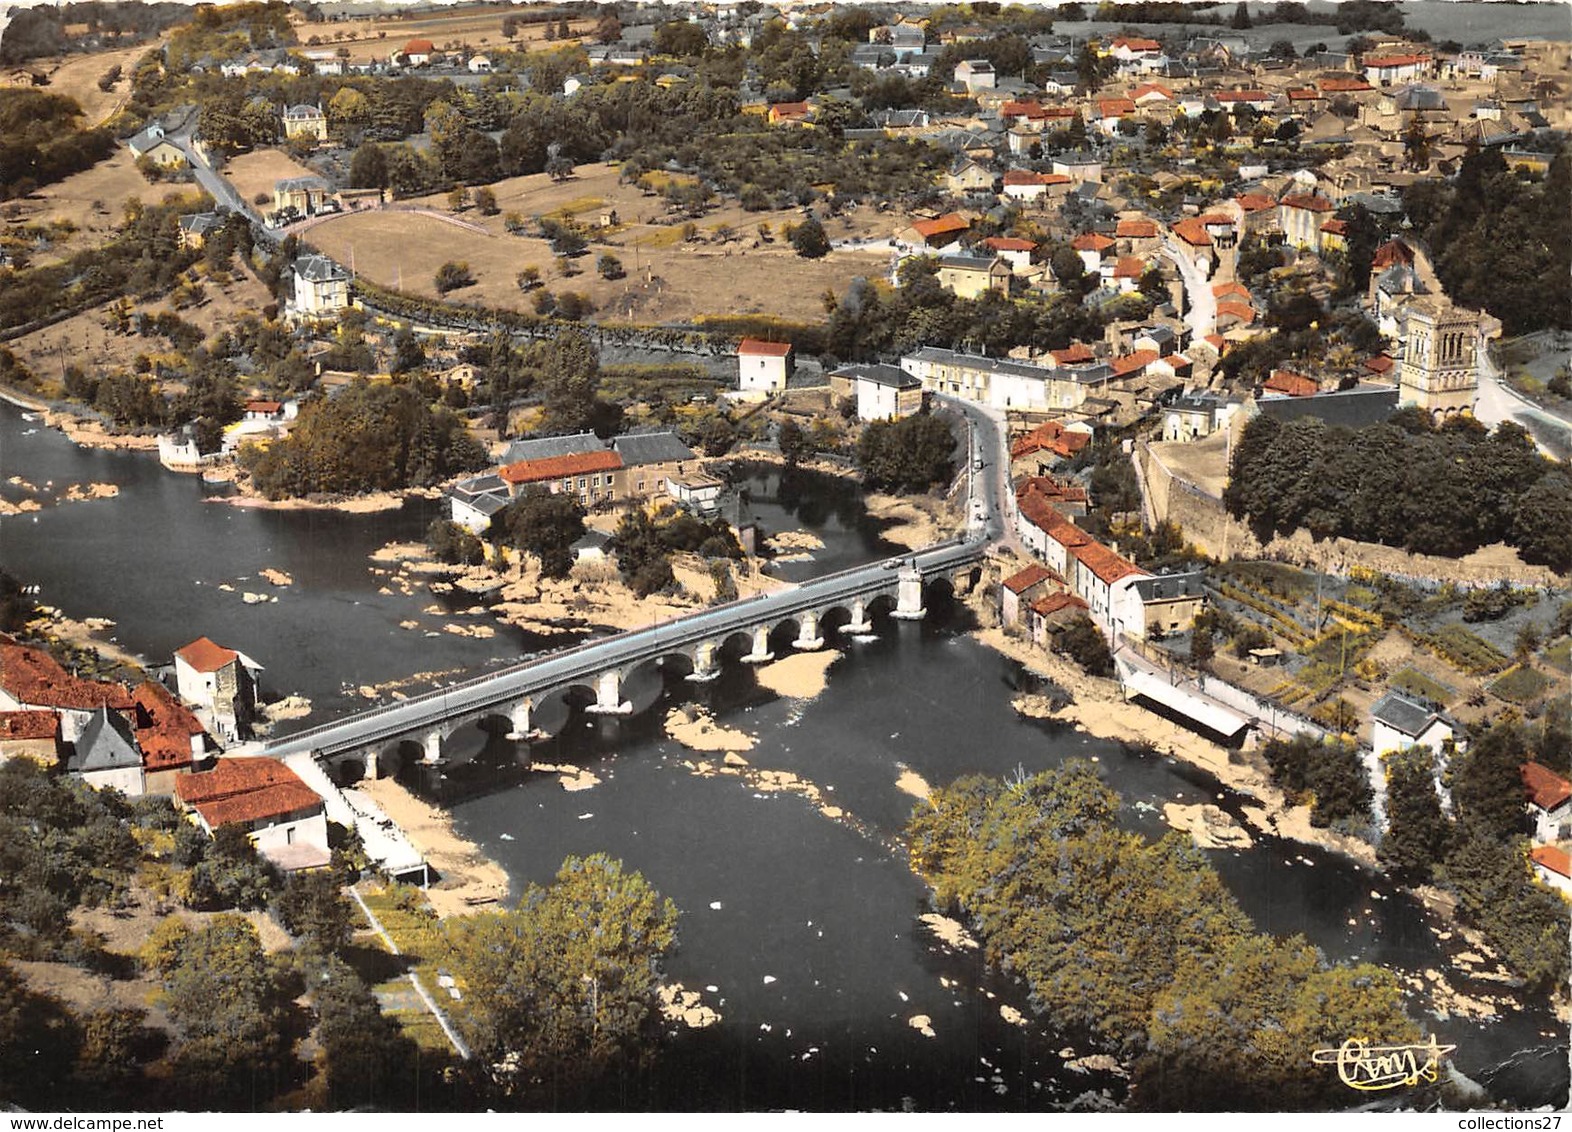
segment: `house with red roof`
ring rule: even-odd
[[[767,113],[767,121],[773,125],[791,125],[804,126],[810,124],[812,109],[809,103],[804,101],[771,104]]]
[[[1097,128],[1104,136],[1111,137],[1118,133],[1121,121],[1133,117],[1137,111],[1136,105],[1132,100],[1125,98],[1100,99],[1097,104],[1098,110]]]
[[[53,769],[59,765],[62,754],[60,717],[56,712],[45,710],[0,711],[0,762],[16,758],[28,759],[48,769]]]
[[[572,496],[586,509],[612,502],[616,495],[615,479],[625,465],[620,455],[610,448],[517,461],[501,467],[497,473],[512,500],[528,489]]]
[[[1572,897],[1572,859],[1566,851],[1554,845],[1537,845],[1530,850],[1530,863],[1536,879],[1559,892],[1565,897]]]
[[[412,38],[404,46],[400,53],[404,58],[407,65],[417,67],[427,65],[436,53],[435,45],[431,40],[422,38]]]
[[[1138,289],[1142,277],[1148,265],[1146,260],[1137,256],[1119,256],[1110,264],[1104,263],[1105,277],[1110,286],[1120,294],[1128,294]]]
[[[211,718],[210,729],[229,740],[242,740],[255,712],[257,702],[256,676],[263,668],[242,652],[216,644],[204,635],[175,652],[176,689],[180,698]]]
[[[1054,508],[1048,497],[1037,491],[1018,492],[1017,503],[1018,532],[1024,544],[1060,576],[1070,579],[1073,568],[1072,551],[1091,542],[1091,537]]]
[[[59,715],[62,742],[75,742],[94,715],[103,708],[129,719],[133,706],[130,691],[122,684],[80,678],[67,671],[44,650],[21,645],[12,638],[0,634],[0,712],[45,711]]]
[[[1066,423],[1056,420],[1045,422],[1014,440],[1011,445],[1011,457],[1013,461],[1044,453],[1060,459],[1069,459],[1091,442],[1093,435],[1092,426],[1079,422]],[[1081,514],[1085,511],[1085,489],[1075,488],[1079,498]],[[1018,489],[1023,492],[1031,489],[1030,484],[1038,484],[1037,490],[1043,490],[1040,480],[1032,479]],[[1059,490],[1052,494],[1056,501],[1067,498]]]
[[[952,212],[936,218],[918,220],[896,234],[895,239],[898,250],[910,254],[942,254],[959,250],[960,240],[970,229],[970,222],[958,214]]]
[[[331,862],[324,800],[282,761],[268,758],[221,758],[212,769],[184,775],[176,779],[174,795],[177,805],[210,835],[227,826],[239,826],[261,855],[285,872],[324,867]]]
[[[1054,634],[1077,617],[1087,613],[1089,608],[1085,600],[1067,592],[1048,592],[1034,598],[1029,605],[1029,629],[1033,642],[1041,647],[1046,647]]]
[[[982,241],[982,246],[1009,265],[1013,273],[1019,275],[1027,273],[1031,270],[1031,255],[1038,247],[1037,243],[1031,240],[1012,237],[989,237]]]
[[[739,391],[772,394],[784,391],[794,370],[794,357],[792,343],[766,341],[753,338],[743,338],[739,344],[738,351],[739,375]]]
[[[1082,261],[1085,273],[1095,275],[1099,274],[1103,258],[1116,246],[1116,240],[1092,231],[1076,237],[1071,242],[1071,248],[1078,253]]]
[[[1135,86],[1129,93],[1129,99],[1139,107],[1172,105],[1175,101],[1175,96],[1172,90],[1162,85],[1153,83],[1143,83]]]
[[[1119,611],[1131,605],[1130,597],[1135,580],[1150,575],[1112,549],[1094,540],[1072,550],[1073,563],[1072,590],[1088,604],[1090,617],[1112,636],[1127,632],[1136,635],[1144,635],[1144,623],[1139,611],[1142,605],[1137,594],[1134,600],[1134,614],[1120,615]]]
[[[1538,762],[1527,762],[1520,767],[1530,815],[1534,822],[1534,836],[1537,841],[1548,842],[1566,839],[1572,826],[1572,783]]]
[[[1383,86],[1429,78],[1434,69],[1434,59],[1427,53],[1406,53],[1378,56],[1366,56],[1362,61],[1363,73],[1368,82],[1376,86]]]
[[[1013,200],[1024,201],[1035,201],[1065,195],[1071,186],[1070,177],[1061,174],[1045,173],[1022,169],[1011,169],[1004,174],[1002,181],[1003,195]]]
[[[1063,578],[1055,572],[1040,564],[1034,563],[1002,580],[1000,588],[1000,614],[1002,624],[1007,626],[1019,624],[1023,621],[1023,610],[1028,609],[1032,600],[1049,592],[1062,592],[1065,587]]]
[[[1198,217],[1186,217],[1172,224],[1171,228],[1178,250],[1183,253],[1207,274],[1211,273],[1212,239],[1206,227]]]
[[[1374,88],[1363,76],[1349,75],[1347,76],[1330,76],[1320,80],[1319,87],[1322,93],[1328,97],[1364,95],[1374,93]]]
[[[1146,254],[1156,251],[1160,241],[1160,231],[1156,222],[1147,218],[1124,218],[1117,222],[1115,236],[1117,240],[1127,241],[1126,247],[1131,254]]]
[[[1315,194],[1288,194],[1278,202],[1279,223],[1287,242],[1294,247],[1319,253],[1321,249],[1321,227],[1327,220],[1332,219],[1335,207],[1330,200]]]
[[[1234,216],[1241,235],[1260,234],[1275,230],[1277,223],[1277,200],[1271,196],[1263,193],[1246,192],[1237,195],[1221,207]]]
[[[1271,95],[1261,89],[1238,89],[1216,92],[1212,95],[1226,113],[1233,114],[1244,106],[1258,113],[1268,113],[1272,108],[1274,99]]]
[[[146,794],[172,795],[176,777],[204,767],[210,760],[205,729],[192,711],[181,704],[160,684],[150,680],[138,686],[133,693],[136,709],[134,732],[142,757]]]

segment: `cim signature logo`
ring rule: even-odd
[[[1458,1047],[1452,1045],[1440,1045],[1433,1034],[1425,1043],[1397,1046],[1368,1046],[1362,1039],[1350,1038],[1337,1049],[1317,1049],[1312,1052],[1312,1061],[1317,1064],[1336,1064],[1340,1081],[1351,1088],[1362,1091],[1378,1091],[1415,1085],[1422,1081],[1432,1083],[1437,1081],[1441,1059]]]

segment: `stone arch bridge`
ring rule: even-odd
[[[963,591],[975,583],[988,542],[983,537],[941,543],[921,551],[811,580],[794,588],[732,602],[653,627],[590,642],[404,700],[271,740],[259,753],[277,758],[307,754],[335,769],[355,762],[372,778],[408,745],[418,746],[423,762],[441,762],[443,741],[460,729],[495,719],[506,722],[510,739],[537,736],[535,711],[549,697],[572,693],[592,697],[588,712],[627,715],[634,708],[623,692],[630,674],[648,664],[685,663],[691,667],[689,679],[701,681],[718,677],[723,658],[744,649],[738,660],[762,664],[775,658],[770,643],[788,623],[797,629],[791,647],[810,651],[824,646],[828,622],[846,633],[869,632],[871,612],[886,607],[894,618],[917,619],[925,615],[925,594],[941,583]]]

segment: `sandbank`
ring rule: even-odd
[[[451,816],[412,794],[396,780],[385,778],[357,783],[356,789],[367,795],[398,825],[440,878],[427,889],[427,897],[440,918],[473,912],[476,905],[506,899],[509,880],[503,868],[484,854],[475,844],[460,837],[454,830]]]
[[[821,694],[827,685],[829,668],[843,655],[839,650],[827,649],[816,651],[797,652],[755,669],[755,677],[759,685],[778,695],[793,698],[811,699]]]

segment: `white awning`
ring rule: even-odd
[[[1150,673],[1134,666],[1121,664],[1122,682],[1127,695],[1139,694],[1164,706],[1224,737],[1232,737],[1250,726],[1251,720],[1239,712],[1207,696],[1188,684],[1171,684],[1163,676]]]

